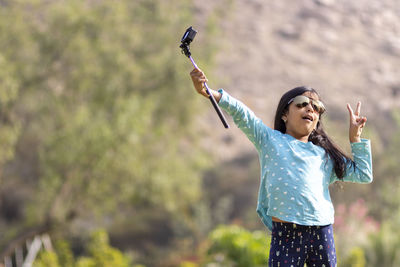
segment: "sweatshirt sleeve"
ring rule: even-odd
[[[370,140],[365,139],[361,139],[361,142],[351,143],[351,147],[353,158],[354,164],[348,163],[346,169],[345,175],[343,181],[347,182],[360,183],[370,183],[373,181],[372,162],[372,157]],[[331,183],[339,180],[333,170],[333,173],[331,179]]]
[[[261,146],[263,138],[268,138],[269,133],[271,129],[264,124],[248,107],[238,100],[231,96],[226,92],[222,89],[218,90],[222,95],[218,105],[227,112],[233,119],[238,128],[242,130],[246,135],[251,142],[256,146],[258,151]]]

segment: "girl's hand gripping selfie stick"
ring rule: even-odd
[[[182,38],[180,48],[182,49],[182,53],[183,53],[189,58],[192,63],[194,67],[198,69],[198,67],[195,62],[191,56],[190,48],[190,44],[193,40],[197,32],[191,27],[189,27],[184,34]],[[224,116],[215,99],[213,95],[210,91],[210,89],[207,84],[208,83],[204,83],[206,91],[213,106],[217,113],[225,128],[229,128],[229,126]]]

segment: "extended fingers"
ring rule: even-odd
[[[354,119],[354,113],[350,105],[351,104],[347,104],[347,108],[349,112],[350,118],[353,119]]]
[[[360,114],[361,104],[360,100],[357,104],[357,106],[355,114],[357,116],[361,115]]]
[[[351,118],[356,120],[356,122],[359,122],[359,119],[363,117],[360,117],[361,104],[360,100],[357,104],[356,109],[356,111],[354,112],[350,105],[351,104],[347,104],[347,108],[349,112]]]

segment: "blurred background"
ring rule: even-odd
[[[0,266],[75,267],[98,266],[154,266],[169,267],[266,266],[269,249],[269,234],[255,212],[259,180],[259,165],[256,150],[230,119],[231,129],[224,129],[208,100],[196,94],[190,80],[191,63],[179,50],[180,39],[190,24],[199,32],[191,46],[193,57],[208,77],[211,89],[223,88],[249,106],[270,127],[280,95],[293,87],[307,85],[316,88],[328,109],[323,119],[329,135],[349,153],[347,103],[363,102],[361,112],[369,118],[363,136],[373,141],[374,182],[368,185],[336,184],[330,187],[336,210],[334,227],[339,266],[400,266],[400,163],[400,6],[397,0],[269,0],[202,0],[0,0]]]

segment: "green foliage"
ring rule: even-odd
[[[100,230],[93,233],[87,249],[91,258],[86,258],[86,257],[77,260],[76,267],[105,267],[109,266],[122,267],[128,267],[130,260],[118,250],[110,246],[107,232]]]
[[[96,266],[95,263],[94,259],[86,257],[81,257],[78,262],[77,262],[75,266],[78,267],[94,267]]]
[[[86,250],[89,255],[82,256],[75,260],[67,242],[65,241],[58,241],[55,251],[48,251],[42,252],[34,263],[34,267],[46,267],[50,266],[55,267],[106,267],[110,266],[121,267],[126,267],[130,266],[130,259],[120,251],[110,246],[107,232],[103,230],[99,230],[92,233],[92,234]]]
[[[71,193],[56,212],[61,213],[81,203],[91,208],[99,207],[112,209],[117,201],[138,200],[150,201],[156,205],[163,205],[170,210],[178,209],[179,197],[187,199],[196,197],[196,175],[189,154],[184,163],[179,157],[179,140],[172,139],[173,134],[179,135],[189,120],[191,102],[187,90],[180,90],[182,83],[172,77],[181,69],[182,63],[174,54],[166,53],[171,42],[170,23],[163,25],[165,12],[169,9],[160,1],[141,2],[119,1],[111,4],[101,1],[96,4],[79,1],[70,1],[68,5],[62,2],[48,6],[47,28],[45,32],[35,31],[35,39],[42,53],[40,61],[50,68],[45,75],[50,99],[54,103],[44,107],[46,111],[42,115],[49,119],[43,126],[52,134],[42,141],[39,152],[42,165],[41,191],[45,193],[40,201],[50,206],[61,191],[74,192],[79,198],[71,198]],[[187,105],[170,105],[173,96],[189,100]],[[152,39],[142,37],[144,31],[151,32]],[[48,86],[52,79],[56,79],[54,87]],[[176,95],[171,94],[171,88],[175,89]],[[53,214],[58,217],[63,214]]]
[[[376,198],[380,200],[376,202],[375,209],[377,214],[384,220],[388,219],[398,221],[400,218],[400,208],[399,210],[400,198],[398,191],[400,188],[400,168],[398,156],[400,148],[400,110],[395,110],[393,113],[393,119],[395,122],[395,129],[388,144],[381,155],[376,161],[375,173],[379,175],[375,182],[379,185]]]
[[[20,133],[20,123],[14,120],[16,114],[12,109],[15,103],[18,93],[19,82],[14,73],[12,65],[9,65],[7,61],[2,52],[0,52],[0,124],[0,165],[4,164],[8,160],[12,159],[14,156],[14,148]],[[1,183],[1,175],[0,177],[0,185]],[[1,39],[1,32],[0,37]]]
[[[199,265],[195,263],[186,261],[181,263],[180,263],[179,267],[198,267]]]
[[[60,265],[57,254],[56,253],[51,251],[47,251],[40,254],[38,258],[34,261],[33,266],[34,267],[48,267],[50,266],[55,267],[59,267],[64,266],[66,265]]]
[[[370,236],[370,242],[366,246],[366,254],[367,266],[386,266],[391,267],[400,266],[400,237],[397,233],[398,225],[398,221],[388,221],[382,225],[379,231]]]
[[[366,262],[364,250],[362,248],[358,247],[353,247],[355,248],[352,248],[347,258],[341,262],[340,261],[340,266],[343,267],[364,267],[366,266]]]
[[[55,249],[57,253],[59,262],[61,266],[73,266],[75,260],[69,244],[67,241],[63,240],[58,240],[55,245]]]
[[[220,226],[211,233],[209,238],[211,243],[208,253],[211,257],[211,261],[218,263],[222,266],[225,266],[230,263],[235,263],[235,266],[265,266],[268,261],[269,253],[269,245],[270,241],[269,238],[265,232],[259,231],[250,232],[238,226],[233,225],[231,226]]]
[[[26,225],[40,225],[47,219],[69,228],[75,227],[70,221],[77,217],[90,223],[103,224],[98,218],[107,214],[117,217],[125,224],[129,216],[118,216],[126,211],[132,213],[139,224],[149,227],[142,234],[151,233],[150,221],[156,220],[172,226],[174,221],[185,222],[182,228],[190,228],[190,211],[200,198],[200,172],[209,162],[197,144],[193,119],[196,115],[200,99],[191,88],[189,75],[190,63],[180,53],[178,46],[183,31],[190,23],[191,2],[185,0],[93,1],[70,0],[66,1],[19,0],[7,2],[0,10],[0,115],[0,166],[9,179],[1,181],[1,194],[7,196],[18,190],[18,201],[14,201],[19,215],[18,221],[4,226],[8,233],[16,233]],[[195,53],[200,56],[209,47],[204,40]],[[140,211],[147,211],[146,216],[141,216]],[[5,242],[16,234],[0,241]],[[210,59],[206,54],[204,60]]]

